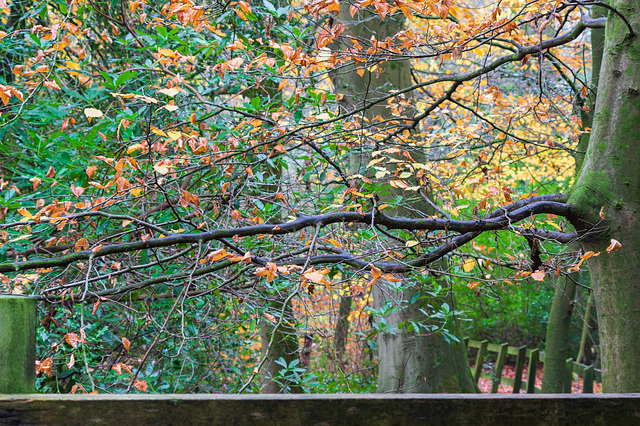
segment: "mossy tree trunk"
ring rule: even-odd
[[[542,393],[563,393],[566,371],[566,359],[571,355],[568,348],[572,315],[577,284],[585,274],[576,271],[571,277],[564,276],[559,278],[554,288],[554,296],[547,326],[544,374],[542,389]],[[591,90],[587,109],[582,108],[580,112],[583,128],[591,128],[593,119],[593,110],[596,100],[597,89],[602,61],[604,42],[604,29],[591,29],[592,58],[592,68]],[[582,133],[578,147],[574,156],[576,165],[576,173],[580,170],[583,164],[590,137],[589,133]],[[598,7],[593,7],[592,18],[606,16],[605,9]],[[577,244],[572,244],[572,247],[579,248]]]
[[[335,333],[333,347],[336,359],[336,360],[342,369],[344,365],[344,355],[348,338],[349,328],[350,325],[349,320],[349,314],[350,316],[353,297],[349,294],[345,293],[340,298],[339,312],[335,328]]]
[[[565,373],[566,375],[565,361],[570,356],[568,345],[570,328],[576,290],[576,285],[569,277],[560,277],[555,285],[555,290],[554,297],[547,327],[546,340],[545,344],[546,348],[542,389],[542,393],[561,393],[564,391]]]
[[[377,338],[379,362],[377,392],[418,393],[445,393],[476,392],[477,388],[473,382],[469,368],[465,347],[460,343],[447,343],[439,333],[424,333],[419,330],[408,330],[400,325],[411,321],[427,325],[441,325],[441,320],[430,318],[420,311],[429,311],[424,299],[419,299],[411,304],[407,303],[415,293],[425,290],[418,285],[400,291],[393,284],[380,279],[372,288],[374,304],[377,309],[385,304],[402,305],[401,309],[377,320],[385,322],[387,328],[396,334],[380,333]],[[335,71],[331,77],[337,93],[344,94],[343,107],[347,110],[360,107],[393,91],[411,86],[411,63],[407,60],[379,62],[380,73],[367,71],[361,76],[355,72],[355,64]],[[403,18],[400,12],[381,21],[375,12],[365,10],[351,16],[348,3],[343,3],[337,20],[346,27],[344,35],[358,40],[364,46],[373,35],[379,42],[403,30]],[[404,205],[394,212],[402,215],[429,214],[431,208],[421,201],[416,203],[409,200],[417,194],[389,188],[389,194],[377,194],[381,201],[394,200],[398,194],[404,197]],[[375,133],[375,121],[379,116],[383,119],[379,125],[381,129],[385,120],[392,118],[387,103],[385,102],[366,111],[361,119],[362,127],[371,126],[369,133]],[[363,145],[362,155],[355,146],[352,152],[350,167],[354,173],[370,174],[365,168],[370,159],[366,154],[372,147]],[[453,292],[449,290],[446,296],[429,301],[434,304],[446,303],[454,310],[455,304]],[[455,318],[450,318],[447,327],[452,334],[459,336],[460,332]],[[419,147],[409,148],[413,158],[419,161],[426,156]],[[338,50],[351,47],[343,37],[344,44],[333,43],[332,50]],[[390,172],[397,164],[387,165]],[[413,112],[408,108],[404,113],[409,115]],[[365,145],[374,141],[363,141]]]
[[[580,218],[573,221],[577,229],[594,228],[584,238],[582,243],[584,250],[603,251],[611,244],[610,238],[621,243],[621,250],[604,253],[588,260],[599,319],[600,341],[602,356],[603,390],[607,392],[640,392],[640,280],[640,130],[640,29],[640,9],[636,0],[614,0],[610,5],[625,17],[636,36],[631,35],[626,23],[617,14],[609,13],[606,26],[605,45],[592,132],[584,165],[568,200]],[[606,219],[601,219],[598,213],[603,206]]]
[[[0,394],[35,393],[35,364],[36,300],[28,297],[16,296],[0,296]]]
[[[260,329],[262,347],[261,353],[265,360],[261,373],[261,393],[278,393],[287,392],[296,393],[300,390],[295,381],[290,380],[287,373],[283,376],[280,371],[287,368],[280,362],[285,361],[287,367],[293,361],[299,358],[299,345],[295,325],[295,316],[291,304],[283,297],[277,297],[268,301],[269,308],[267,312],[269,319],[263,319]]]

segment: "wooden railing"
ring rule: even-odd
[[[475,362],[475,366],[471,368],[473,377],[477,384],[481,377],[492,381],[491,393],[497,393],[500,383],[513,387],[513,393],[519,393],[522,388],[528,393],[541,393],[541,389],[535,386],[535,379],[539,362],[544,364],[545,354],[537,349],[527,349],[526,346],[516,347],[509,346],[508,343],[498,344],[489,343],[487,340],[479,341],[466,338],[464,342],[467,348],[478,348]],[[575,373],[583,378],[583,393],[593,393],[593,382],[601,383],[601,371],[596,369],[593,365],[587,366],[576,362],[571,358],[567,358],[566,363],[564,389],[564,393],[572,393],[573,374]],[[502,372],[508,355],[515,356],[515,378],[502,377]],[[497,357],[492,373],[483,372],[483,367],[487,353],[496,353]],[[525,363],[528,359],[527,380],[522,379]]]

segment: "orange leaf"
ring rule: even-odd
[[[93,175],[97,169],[97,167],[95,166],[90,166],[85,169],[86,173],[89,179],[91,179]]]
[[[609,252],[623,248],[620,242],[614,239],[611,239],[611,243],[609,247],[607,247],[606,251]]]
[[[144,381],[140,380],[136,380],[134,383],[134,387],[138,390],[142,392],[146,392],[148,387],[148,384]]]
[[[381,270],[372,264],[370,264],[371,268],[371,270],[372,278],[377,280],[382,274],[381,275]]]
[[[51,178],[55,176],[56,172],[53,166],[50,166],[46,175],[44,176],[47,178]]]
[[[469,287],[469,288],[473,290],[474,289],[479,285],[479,282],[475,281],[473,282],[472,282],[466,285]]]
[[[71,184],[71,192],[77,197],[78,197],[83,194],[84,190],[84,188],[82,187],[78,187],[73,184]]]
[[[53,90],[60,91],[61,89],[58,84],[54,81],[46,81],[43,83],[45,87],[46,87]]]
[[[130,349],[130,341],[125,337],[121,338],[121,339],[123,346],[128,353]]]
[[[400,282],[401,280],[390,274],[385,274],[380,277],[383,279],[390,282]]]
[[[74,348],[78,348],[78,343],[82,342],[81,338],[75,333],[66,333],[65,338],[66,342]]]
[[[599,215],[601,219],[605,219],[604,208],[604,206],[602,206],[600,211],[599,214]]]
[[[544,271],[539,270],[531,274],[531,277],[536,281],[543,281],[546,275]]]
[[[36,191],[39,185],[42,181],[40,178],[34,177],[28,180],[33,183],[33,191]]]
[[[75,247],[75,251],[80,251],[85,250],[89,248],[89,244],[86,238],[82,237],[76,242]]]

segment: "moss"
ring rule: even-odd
[[[597,144],[597,146],[598,150],[603,153],[606,151],[606,144],[605,144],[601,142]]]
[[[577,214],[579,218],[588,223],[596,223],[598,220],[598,214],[602,206],[607,206],[613,203],[616,198],[615,194],[610,189],[610,179],[606,173],[599,171],[592,171],[582,176],[570,191],[569,202],[572,206],[572,210]],[[578,230],[585,227],[585,223],[574,224]]]
[[[622,165],[623,159],[623,157],[619,154],[615,153],[617,154],[610,155],[609,158],[609,162],[612,167],[617,167],[621,165]]]

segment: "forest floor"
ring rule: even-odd
[[[574,379],[572,383],[572,394],[582,393],[583,381],[581,377],[575,374],[574,375]],[[483,393],[490,393],[492,382],[491,380],[480,378],[478,385]],[[515,378],[515,365],[505,364],[502,373],[503,377],[511,378]],[[536,375],[536,387],[541,388],[543,375],[543,369],[541,365],[539,365]],[[499,385],[498,393],[513,393],[513,387],[503,384]],[[594,383],[594,393],[602,393],[602,387],[600,383]],[[527,368],[525,364],[522,380],[527,381]],[[492,372],[485,368],[483,371],[487,373]],[[521,388],[520,393],[526,393],[526,391]]]

